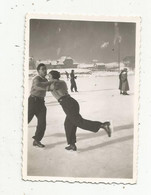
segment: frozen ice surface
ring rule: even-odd
[[[85,76],[76,78],[79,93],[70,92],[70,82],[64,77],[68,85],[69,93],[80,103],[80,112],[83,117],[84,118],[92,120],[98,120],[103,122],[112,119],[114,126],[114,133],[110,139],[102,129],[97,133],[88,132],[79,128],[77,130],[77,144],[78,152],[73,152],[67,151],[64,149],[66,145],[66,139],[64,129],[64,121],[65,115],[60,105],[52,96],[50,92],[47,93],[46,101],[47,113],[47,126],[44,138],[43,138],[42,143],[46,145],[45,149],[36,148],[32,146],[32,136],[34,135],[36,124],[36,118],[33,119],[29,125],[28,134],[28,161],[27,168],[29,176],[41,176],[74,177],[108,178],[123,178],[128,179],[132,178],[133,168],[133,116],[134,112],[133,108],[134,102],[134,75],[130,75],[128,77],[130,88],[129,96],[120,95],[118,88],[119,84],[118,76],[110,76],[103,77],[94,75]]]

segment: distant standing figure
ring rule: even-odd
[[[127,68],[124,68],[121,72],[119,76],[119,81],[121,82],[119,84],[120,94],[125,95],[130,95],[126,92],[129,90],[129,85],[127,77]]]
[[[65,73],[68,81],[69,77],[69,74],[66,70]]]
[[[78,77],[74,75],[74,70],[72,70],[70,74],[71,87],[71,91],[72,93],[74,88],[75,92],[79,92],[77,90],[77,86],[75,80],[75,79]]]

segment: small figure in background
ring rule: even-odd
[[[66,70],[65,73],[68,81],[69,77],[69,74]]]
[[[121,72],[119,76],[119,82],[120,80],[119,84],[120,94],[125,95],[130,95],[126,92],[129,91],[129,85],[127,77],[127,68],[124,68]]]
[[[71,70],[70,76],[71,86],[71,91],[72,93],[74,88],[75,92],[79,92],[77,90],[77,86],[75,80],[75,79],[78,77],[74,75],[74,70]]]

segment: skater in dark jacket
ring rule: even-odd
[[[78,77],[74,75],[74,70],[72,70],[70,74],[71,90],[72,93],[74,88],[75,92],[78,92],[77,89],[76,81],[74,80]]]
[[[125,95],[130,95],[126,92],[129,90],[129,86],[127,76],[127,68],[124,68],[121,72],[119,76],[119,84],[120,94]]]
[[[111,137],[111,126],[110,122],[107,121],[103,123],[99,121],[93,121],[84,119],[79,113],[80,109],[78,102],[68,94],[67,86],[65,82],[63,80],[59,80],[60,76],[60,73],[57,71],[50,71],[49,74],[49,78],[52,83],[50,87],[50,90],[52,94],[58,101],[62,107],[66,115],[66,118],[64,124],[67,141],[68,145],[65,149],[67,150],[71,150],[76,151],[77,149],[76,144],[75,146],[76,140],[76,133],[77,127],[81,128],[82,129],[90,131],[95,133],[98,132],[101,128],[105,130],[109,137]]]

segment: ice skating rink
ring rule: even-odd
[[[64,149],[66,145],[66,140],[64,128],[64,121],[65,115],[60,105],[52,96],[50,92],[48,92],[46,97],[47,117],[47,126],[44,138],[41,142],[47,146],[43,149],[31,146],[33,141],[32,137],[34,134],[37,122],[35,117],[29,125],[28,132],[27,176],[32,176],[68,177],[97,178],[118,178],[131,179],[133,176],[133,136],[134,117],[133,119],[134,111],[134,75],[129,75],[128,77],[130,89],[129,96],[120,95],[118,88],[119,84],[118,76],[106,76],[89,75],[83,76],[77,78],[78,93],[70,92],[70,82],[65,77],[63,78],[68,84],[70,95],[78,101],[80,105],[80,112],[84,119],[98,120],[103,122],[107,120],[113,120],[114,132],[110,139],[102,129],[97,133],[88,132],[79,128],[77,130],[77,152],[71,152]]]

